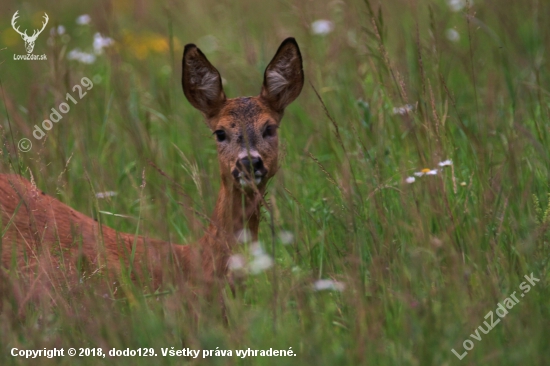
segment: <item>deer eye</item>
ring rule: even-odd
[[[265,129],[263,134],[263,138],[270,137],[272,137],[276,135],[277,127],[278,126],[272,125],[269,126]]]
[[[225,138],[227,137],[225,131],[221,130],[216,130],[214,133],[216,136],[218,142],[221,142],[227,139]]]

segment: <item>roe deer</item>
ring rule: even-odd
[[[227,263],[236,240],[236,235],[247,226],[253,240],[257,240],[261,205],[267,182],[278,170],[278,129],[285,109],[301,92],[304,80],[300,50],[294,38],[286,38],[265,70],[262,89],[258,96],[227,99],[222,87],[221,75],[194,44],[185,45],[182,63],[182,88],[189,102],[202,113],[217,142],[218,157],[222,183],[213,214],[205,235],[195,244],[179,245],[116,231],[97,222],[38,190],[36,186],[18,175],[0,175],[0,205],[2,225],[2,263],[5,268],[17,267],[18,271],[35,273],[53,284],[63,284],[70,274],[78,273],[77,263],[87,263],[91,271],[106,267],[109,275],[129,270],[132,278],[138,274],[150,275],[156,287],[167,276],[180,276],[199,279],[206,288],[213,280],[223,278],[227,273]]]

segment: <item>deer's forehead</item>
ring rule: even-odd
[[[220,116],[218,126],[227,129],[236,131],[245,128],[248,130],[255,130],[260,128],[268,121],[274,118],[271,112],[258,98],[250,97],[229,99],[224,107],[220,112]]]

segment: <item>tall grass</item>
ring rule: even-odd
[[[550,112],[549,73],[546,60],[550,31],[545,16],[550,13],[550,3],[543,1],[486,0],[466,3],[456,12],[444,1],[298,1],[271,2],[239,1],[148,2],[123,0],[86,3],[3,2],[0,18],[0,78],[2,85],[2,173],[15,172],[34,179],[41,190],[118,230],[135,233],[139,219],[140,234],[184,244],[199,238],[213,206],[219,184],[215,143],[201,117],[184,98],[180,85],[180,59],[184,43],[196,43],[220,71],[229,97],[259,93],[264,68],[285,36],[296,36],[303,54],[306,84],[300,98],[287,109],[281,128],[282,168],[270,185],[260,235],[265,247],[270,243],[270,211],[277,232],[290,231],[295,238],[291,246],[276,242],[274,271],[247,277],[246,286],[233,297],[227,290],[228,325],[220,315],[218,304],[199,303],[191,314],[185,296],[172,287],[157,295],[127,283],[117,296],[104,292],[103,279],[92,278],[73,289],[46,290],[39,301],[30,301],[10,282],[19,276],[14,268],[5,269],[0,288],[0,364],[246,364],[383,365],[478,364],[483,365],[548,364],[550,334],[548,272],[549,244]],[[62,347],[152,348],[171,347],[182,349],[293,349],[297,357],[127,358],[70,358],[27,360],[10,356],[10,350]],[[95,85],[40,142],[33,139],[32,131],[83,77],[91,78]],[[39,22],[44,10],[51,18],[46,31],[38,37],[35,54],[47,53],[48,61],[14,61],[12,54],[24,54],[23,42],[10,27],[11,16],[19,8],[24,28]],[[518,288],[527,273],[541,280],[480,342],[470,337],[489,312]],[[96,31],[116,41],[90,65],[66,59],[68,52],[76,47],[89,52]],[[332,279],[346,285],[343,291],[314,291],[312,284],[319,279]],[[312,35],[310,25],[317,19],[331,19],[335,29],[327,35]],[[35,144],[29,153],[17,151],[17,141],[25,136]],[[405,179],[424,169],[438,169],[437,175],[424,175],[409,185]],[[476,345],[460,362],[450,349],[463,353],[466,338]],[[93,21],[87,26],[76,25],[75,18],[88,13]],[[63,35],[47,35],[51,25],[66,27]],[[97,200],[95,192],[116,191],[116,196]],[[439,168],[438,163],[452,158],[453,166]]]

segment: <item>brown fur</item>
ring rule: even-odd
[[[220,75],[196,46],[187,44],[184,51],[182,77],[183,90],[190,103],[203,113],[211,131],[224,131],[226,139],[217,143],[222,183],[210,224],[205,234],[196,244],[178,245],[125,233],[119,233],[70,208],[56,199],[40,191],[27,180],[17,175],[0,175],[0,206],[4,235],[2,239],[2,264],[6,268],[37,275],[56,285],[67,283],[68,279],[79,273],[77,263],[85,263],[91,271],[100,269],[116,277],[132,268],[132,278],[144,274],[151,274],[155,287],[167,277],[183,275],[201,282],[199,286],[208,285],[217,278],[223,278],[227,272],[227,262],[238,233],[246,226],[250,230],[253,240],[257,239],[261,204],[267,182],[277,171],[278,138],[276,131],[281,121],[284,108],[298,96],[304,83],[300,52],[294,39],[286,39],[265,72],[273,71],[285,78],[274,88],[266,77],[260,96],[227,99],[222,88]],[[242,187],[235,175],[240,172],[239,161],[252,154],[262,160],[265,173],[260,184]],[[242,199],[243,195],[245,203],[243,210]]]

